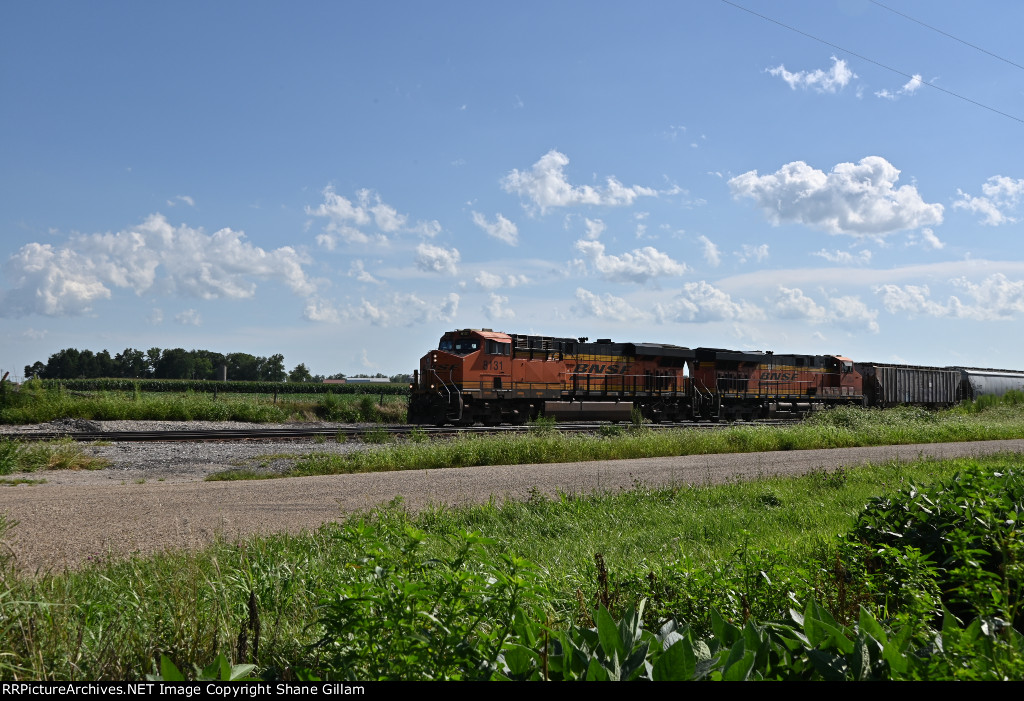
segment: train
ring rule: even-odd
[[[653,423],[695,421],[747,421],[772,418],[799,419],[808,413],[842,405],[881,407],[909,404],[938,408],[1012,390],[1024,390],[1024,371],[963,367],[931,367],[855,361],[843,355],[808,355],[643,343],[507,333],[485,328],[444,332],[436,348],[425,354],[414,372],[408,410],[409,423],[425,425],[522,424],[544,415],[558,420],[627,421],[642,418]]]

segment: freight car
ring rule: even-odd
[[[954,368],[959,371],[961,378],[961,395],[964,400],[974,400],[982,396],[990,395],[1001,396],[1010,391],[1024,391],[1024,372],[1009,370],[987,369],[966,367]]]
[[[854,364],[858,371],[862,375],[865,397],[868,405],[881,408],[899,405],[916,405],[936,408],[952,406],[962,400],[962,374],[959,369],[887,364],[870,362]]]
[[[1001,396],[1012,390],[1024,391],[1024,372],[1019,371],[952,366],[944,367],[931,367],[874,363],[857,363],[856,367],[864,379],[864,393],[868,405],[881,408],[899,405],[914,405],[936,408],[948,407],[963,401],[972,401],[984,396]]]
[[[408,415],[411,424],[523,423],[540,415],[574,419],[629,420],[635,410],[650,421],[705,420],[709,421],[800,416],[807,412],[841,404],[865,405],[861,374],[850,359],[842,356],[791,355],[645,343],[616,343],[608,339],[567,338],[503,333],[487,329],[465,329],[444,333],[436,349],[423,356],[413,378]]]

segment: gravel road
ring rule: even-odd
[[[485,502],[489,499],[523,499],[535,489],[547,494],[626,490],[640,483],[652,486],[723,483],[730,480],[801,474],[814,470],[931,456],[945,458],[1024,450],[1024,440],[658,458],[537,465],[496,466],[232,482],[203,482],[208,474],[244,463],[274,471],[291,463],[284,455],[326,450],[342,451],[362,449],[358,444],[308,441],[196,443],[127,443],[89,448],[112,463],[104,470],[36,473],[27,477],[45,477],[47,483],[0,488],[0,512],[18,523],[4,538],[22,572],[57,571],[84,563],[178,548],[199,548],[219,536],[232,540],[254,534],[311,530],[346,513],[367,509],[401,496],[408,508]],[[113,422],[106,422],[104,430],[139,430]]]

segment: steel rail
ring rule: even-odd
[[[382,432],[392,435],[404,435],[416,432],[434,435],[520,433],[543,430],[535,426],[448,426],[444,427],[405,425],[391,426],[351,427],[220,429],[191,430],[113,431],[38,431],[19,433],[0,434],[0,439],[31,441],[44,441],[70,438],[79,442],[186,442],[264,440],[293,440],[322,437],[327,438],[354,438]],[[644,424],[644,429],[661,430],[684,428],[709,430],[726,428],[732,426],[755,426],[791,424],[795,421],[766,420],[757,422],[707,423],[687,422]],[[629,430],[630,425],[603,423],[565,423],[553,425],[552,429],[565,433],[598,432],[607,427],[618,427],[624,432]]]

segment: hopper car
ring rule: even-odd
[[[1011,370],[987,369],[968,367],[957,368],[961,374],[961,392],[963,400],[974,400],[982,396],[990,395],[1001,396],[1010,391],[1024,391],[1024,372]]]

